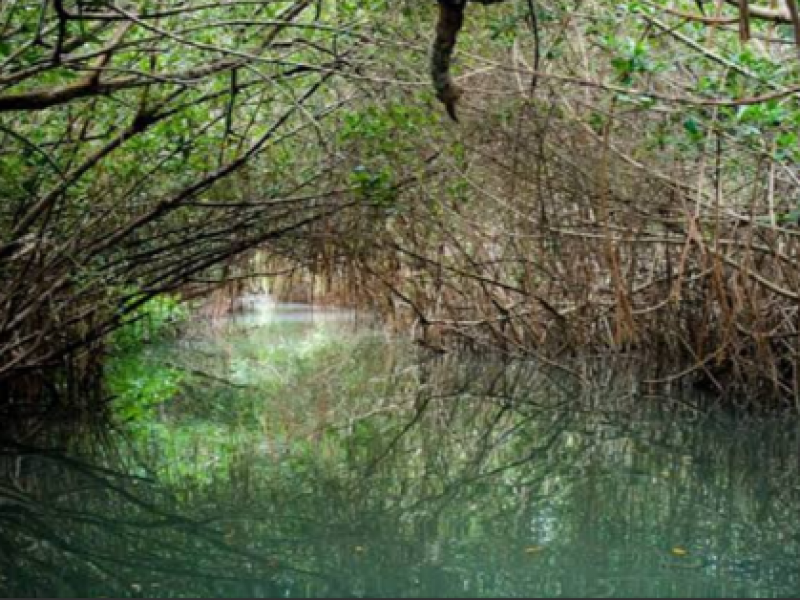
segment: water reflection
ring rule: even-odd
[[[423,359],[379,336],[326,335],[317,328],[292,329],[305,318],[235,325],[227,335],[154,351],[149,360],[170,360],[197,373],[185,379],[180,397],[108,440],[73,441],[67,451],[47,451],[5,442],[0,457],[0,590],[3,596],[230,597],[457,597],[512,596],[645,597],[794,596],[800,591],[800,495],[798,427],[782,423],[740,424],[719,415],[691,419],[661,402],[646,402],[610,373],[588,390],[563,374],[529,365],[447,358]],[[35,446],[48,448],[45,434]]]

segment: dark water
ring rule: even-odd
[[[701,416],[682,399],[650,398],[631,393],[624,377],[596,370],[588,390],[563,373],[485,360],[421,357],[400,343],[375,334],[354,333],[349,315],[285,306],[276,312],[260,313],[118,362],[110,375],[126,423],[109,435],[46,430],[0,444],[0,592],[7,597],[638,597],[796,597],[800,592],[800,431],[796,423],[742,424],[721,415]]]

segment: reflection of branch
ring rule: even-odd
[[[73,589],[73,577],[61,581],[64,570],[87,569],[81,577],[90,583],[100,573],[104,586],[111,580],[127,588],[126,576],[135,577],[137,582],[157,574],[171,579],[182,577],[211,584],[218,582],[255,585],[270,582],[276,573],[285,572],[320,579],[341,592],[346,589],[337,578],[310,570],[278,564],[270,556],[222,541],[222,533],[209,525],[224,518],[194,519],[176,512],[187,508],[178,503],[174,511],[167,508],[175,500],[165,497],[160,505],[144,498],[141,492],[152,491],[164,496],[164,492],[149,484],[132,492],[127,486],[144,483],[143,479],[50,451],[40,451],[9,442],[8,448],[18,448],[18,453],[7,449],[1,453],[14,461],[20,456],[42,460],[58,468],[60,489],[70,484],[72,474],[92,483],[88,487],[78,481],[72,492],[83,496],[87,494],[104,502],[100,511],[94,503],[80,509],[62,505],[72,494],[65,492],[42,499],[0,486],[0,552],[6,576],[30,570],[30,565],[35,565],[38,577],[29,584],[40,593],[46,591],[49,580],[60,581],[66,588]],[[128,516],[136,509],[157,517],[155,521],[133,519]],[[103,545],[92,543],[94,529],[102,533]],[[30,552],[20,549],[23,542],[32,542]],[[286,543],[261,536],[260,542]],[[18,585],[25,585],[20,577],[12,577]],[[241,569],[231,569],[231,565],[242,565]],[[82,502],[77,495],[74,502]]]
[[[413,418],[395,437],[388,445],[383,453],[380,454],[365,470],[367,477],[373,475],[378,466],[390,455],[399,443],[421,420],[431,402],[431,398],[425,398],[419,406]]]
[[[233,388],[238,389],[259,389],[258,386],[245,384],[240,384],[204,371],[194,369],[171,362],[163,362],[163,364],[169,368],[181,371],[191,375]]]

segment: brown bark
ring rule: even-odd
[[[466,8],[469,0],[439,0],[439,14],[432,54],[431,74],[437,97],[445,106],[449,115],[454,121],[458,121],[457,112],[457,104],[462,94],[460,88],[454,83],[451,72],[452,66],[452,60],[457,43],[459,34],[463,28]],[[508,0],[471,0],[476,3],[487,5],[503,3]]]

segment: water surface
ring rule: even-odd
[[[363,332],[351,313],[281,306],[254,312],[131,357],[120,358],[109,374],[122,423],[111,435],[40,433],[0,447],[0,590],[3,596],[90,597],[796,597],[800,592],[800,438],[796,422],[742,423],[720,414],[704,415],[686,406],[691,399],[647,398],[633,392],[623,376],[595,368],[588,390],[567,374],[529,364],[424,355],[378,332]]]

